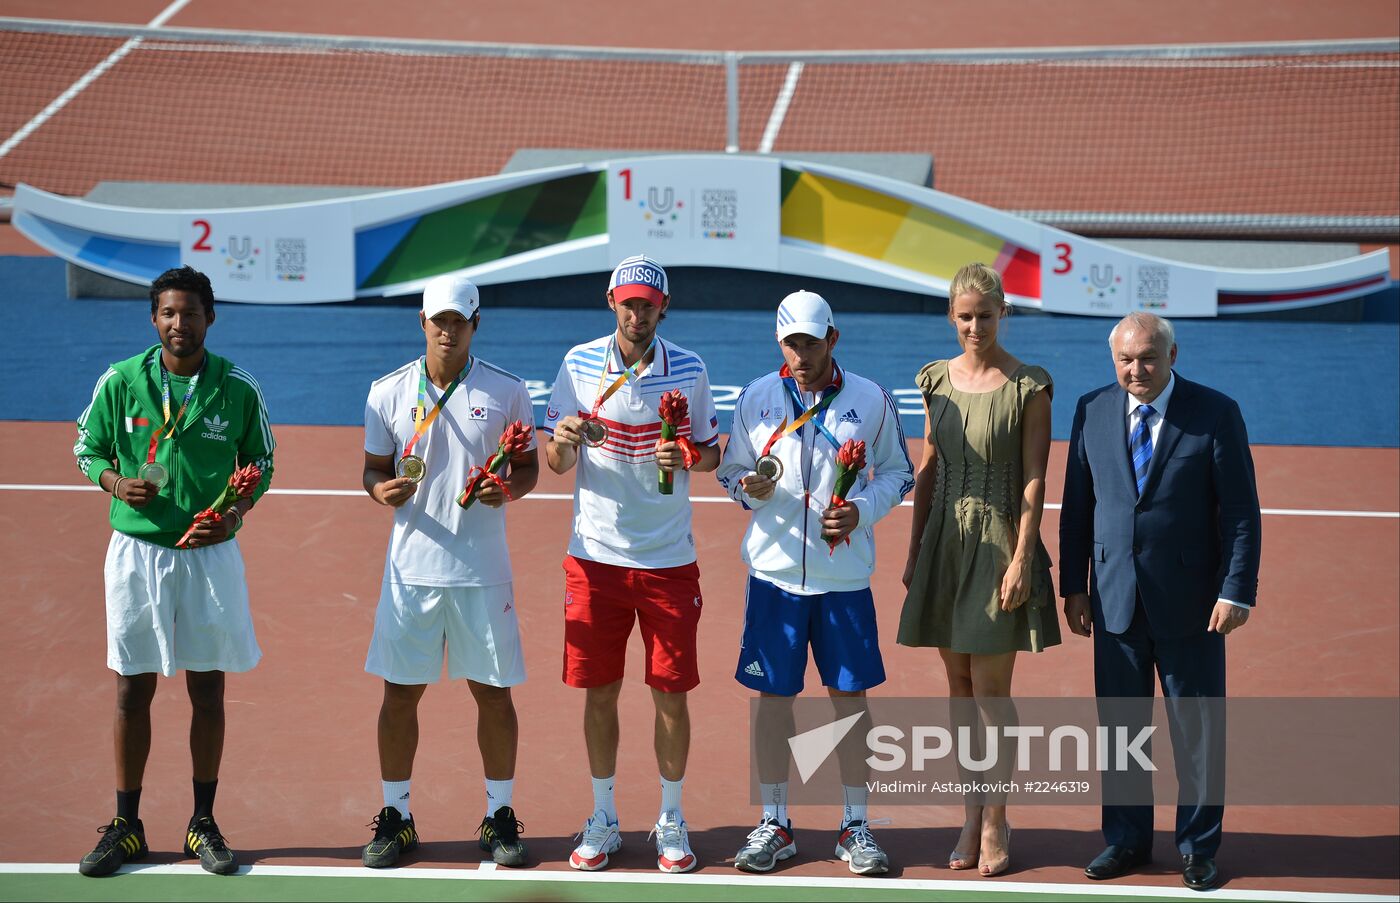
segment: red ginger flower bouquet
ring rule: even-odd
[[[845,497],[852,487],[858,475],[866,469],[866,443],[862,440],[847,440],[837,451],[837,469],[831,502],[831,507],[838,508],[846,504]],[[832,553],[839,540],[831,540],[828,544]],[[849,535],[842,539],[849,545]]]
[[[499,474],[506,462],[514,455],[527,450],[533,431],[533,427],[527,427],[522,421],[518,420],[509,424],[503,432],[499,440],[497,449],[485,466],[475,466],[469,471],[467,485],[456,500],[457,504],[464,509],[469,509],[476,500],[476,492],[483,482],[490,481],[500,486],[507,499],[512,499],[511,494]]]
[[[207,508],[197,513],[190,527],[176,544],[176,548],[185,548],[195,529],[200,523],[208,521],[218,522],[223,520],[223,512],[241,498],[251,498],[262,477],[260,469],[254,464],[250,463],[234,471],[218,499]]]
[[[691,440],[685,437],[678,438],[678,428],[688,417],[688,400],[681,390],[673,389],[663,394],[659,403],[659,411],[661,419],[661,441],[676,441],[681,448],[684,468],[688,470],[699,460],[699,452]],[[674,472],[658,468],[658,489],[660,494],[669,495],[674,492]]]

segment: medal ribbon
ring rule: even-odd
[[[469,358],[467,364],[454,380],[447,387],[431,411],[419,421],[414,434],[406,444],[401,458],[406,458],[410,456],[415,445],[424,434],[445,405],[455,390],[471,369],[474,360]],[[428,380],[426,362],[426,356],[422,360],[417,405],[414,413],[422,412],[426,407],[427,384]]]
[[[157,358],[161,376],[163,423],[152,435],[148,450],[147,463],[155,463],[158,442],[163,438],[169,439],[174,435],[178,422],[190,403],[204,368],[203,362],[198,372],[191,378],[180,407],[172,420],[171,411],[170,375],[164,364],[159,352]]]
[[[601,369],[598,387],[598,394],[587,419],[593,419],[597,418],[601,406],[630,378],[634,376],[637,369],[652,351],[658,338],[654,335],[650,345],[640,358],[624,371],[604,392],[603,385],[616,343],[615,338],[610,342],[606,358]]]
[[[834,391],[822,398],[810,408],[805,410],[790,424],[786,417],[766,443],[760,456],[768,455],[777,440],[801,428],[804,424],[824,411],[840,392],[843,385],[839,382]],[[793,399],[795,410],[802,411],[803,405],[800,394],[786,378],[782,381]],[[821,421],[817,420],[814,425],[831,443],[839,448],[839,443]]]

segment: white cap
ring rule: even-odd
[[[445,311],[452,310],[458,312],[466,319],[471,319],[480,307],[479,291],[470,279],[460,274],[449,274],[433,278],[424,286],[422,311],[425,317],[429,319]]]
[[[819,338],[825,338],[829,328],[835,327],[830,306],[820,295],[800,289],[784,298],[778,308],[776,320],[776,332],[779,340],[796,333],[806,334]]]

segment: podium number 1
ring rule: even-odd
[[[624,200],[631,200],[632,196],[632,170],[629,168],[618,171],[618,175],[623,179],[624,185]]]

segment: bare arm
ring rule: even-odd
[[[582,422],[581,418],[572,415],[561,418],[557,423],[546,446],[546,462],[553,472],[561,475],[568,472],[576,465],[578,458],[578,447],[582,440],[580,429]]]
[[[911,582],[930,508],[936,474],[937,448],[932,435],[931,418],[925,400],[925,439],[923,452],[916,477],[912,502],[913,508],[913,517],[909,550],[903,581],[907,590]]]
[[[1041,391],[1032,396],[1026,404],[1022,424],[1022,449],[1023,487],[1020,516],[1017,523],[1016,545],[1001,587],[1001,608],[1006,611],[1014,610],[1028,599],[1031,587],[1031,576],[1044,506],[1045,476],[1048,464],[1051,427],[1051,403],[1048,391]]]
[[[716,442],[709,445],[697,445],[700,455],[700,460],[690,469],[694,472],[712,472],[718,467],[721,456],[720,446]]]

